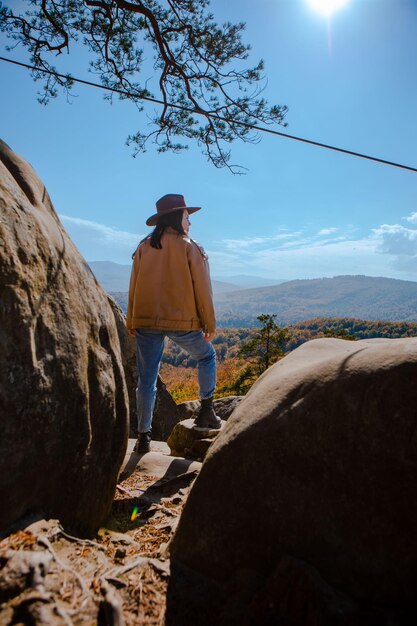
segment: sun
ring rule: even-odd
[[[308,0],[309,4],[317,11],[325,15],[329,16],[333,13],[347,4],[349,0]]]

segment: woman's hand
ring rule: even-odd
[[[206,331],[204,331],[204,339],[206,342],[210,342],[214,336],[215,332],[214,331],[210,333]]]

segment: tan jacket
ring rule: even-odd
[[[209,333],[215,331],[215,317],[207,256],[201,248],[192,240],[179,234],[169,226],[161,238],[162,249],[151,248],[150,239],[144,240],[138,247],[134,255],[129,291],[127,318],[127,329],[152,328],[164,330],[197,330],[201,328]]]

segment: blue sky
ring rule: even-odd
[[[178,155],[157,155],[152,149],[133,160],[125,139],[149,122],[128,103],[115,100],[111,107],[98,90],[77,85],[70,105],[62,95],[44,108],[36,102],[37,86],[25,70],[0,62],[2,139],[32,164],[45,183],[65,227],[87,260],[108,260],[127,264],[138,240],[150,230],[144,224],[159,197],[168,193],[183,193],[189,205],[204,208],[192,217],[191,235],[208,250],[213,275],[218,277],[241,273],[282,279],[307,278],[345,274],[362,274],[417,280],[417,174],[266,135],[258,145],[234,144],[232,161],[248,168],[246,176],[234,176],[207,163],[197,146]],[[246,21],[245,41],[252,44],[251,64],[263,57],[268,80],[264,94],[271,103],[288,104],[288,133],[417,167],[417,70],[417,0],[351,0],[329,19],[313,9],[307,0],[212,0],[212,10],[218,21]],[[84,56],[78,53],[60,60],[59,68],[89,79]],[[2,55],[24,60],[24,51],[4,52],[5,37],[0,40]]]

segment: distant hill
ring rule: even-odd
[[[241,287],[237,285],[227,282],[221,281],[214,279],[212,279],[212,283],[213,293],[214,295],[224,293],[229,293],[233,291],[240,290],[241,290]]]
[[[359,276],[340,276],[329,278],[290,281],[271,287],[265,287],[235,291],[216,295],[215,299],[216,309],[219,325],[233,327],[252,326],[257,315],[264,313],[276,313],[278,323],[288,324],[316,317],[346,317],[370,320],[417,321],[417,282],[378,277]]]
[[[233,284],[236,289],[244,289],[260,287],[265,286],[271,286],[280,284],[286,281],[288,279],[268,279],[263,277],[246,275],[240,274],[242,275],[237,275],[221,277],[217,276],[212,279],[215,281],[222,281]]]
[[[128,300],[128,292],[108,292],[116,301],[119,304],[123,311],[125,315],[127,314]]]
[[[93,272],[98,281],[105,291],[110,292],[128,292],[129,284],[131,269],[131,265],[124,265],[108,261],[90,261],[88,264]]]
[[[315,317],[354,318],[358,319],[417,322],[417,282],[362,276],[337,276],[339,277],[290,281],[274,286],[224,292],[215,292],[215,304],[218,323],[219,327],[253,327],[256,323],[256,316],[262,313],[276,313],[278,322],[285,325],[311,319]],[[109,290],[126,312],[127,306],[127,291]]]

